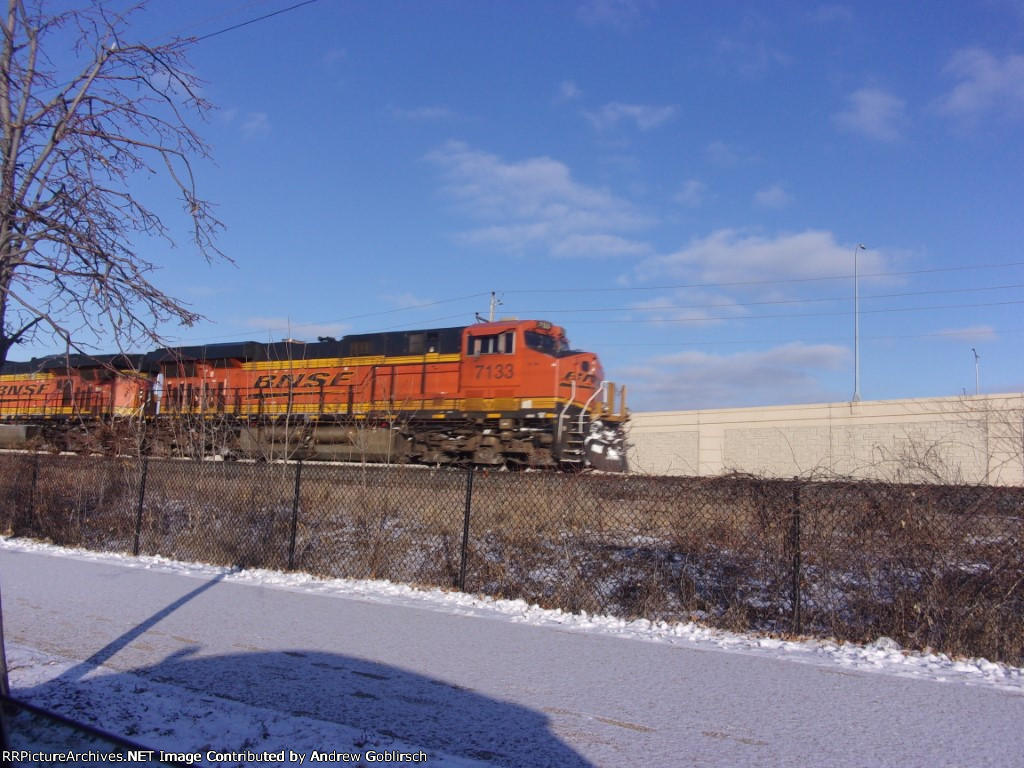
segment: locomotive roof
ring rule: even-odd
[[[147,355],[139,354],[90,355],[82,354],[57,354],[32,359],[28,361],[6,361],[0,370],[1,374],[19,374],[24,375],[41,372],[73,368],[107,368],[119,370],[151,371]]]
[[[244,341],[202,345],[175,347],[163,347],[147,354],[153,364],[176,361],[193,360],[239,359],[246,361],[258,361],[264,359],[262,350],[265,345],[254,341]]]
[[[175,361],[217,360],[230,359],[253,362],[295,359],[310,359],[377,355],[396,356],[429,352],[454,353],[460,350],[463,325],[459,327],[346,335],[340,339],[325,338],[315,342],[290,340],[268,343],[250,341],[158,349],[147,356],[153,364]]]

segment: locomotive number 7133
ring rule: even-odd
[[[502,364],[477,364],[475,367],[477,380],[486,379],[511,379],[515,377],[514,366],[512,363]]]

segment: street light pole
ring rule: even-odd
[[[975,362],[975,380],[976,378],[975,394],[978,395],[980,394],[980,377],[979,364],[980,356],[977,352],[975,348],[972,348],[972,353],[974,354]]]
[[[861,401],[860,390],[860,364],[859,341],[859,281],[858,258],[860,250],[867,250],[863,244],[858,244],[854,250],[854,363],[854,390],[852,401],[857,402]]]

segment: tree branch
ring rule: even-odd
[[[208,261],[227,258],[213,244],[221,226],[208,202],[198,197],[193,162],[210,157],[208,147],[186,121],[186,111],[203,117],[212,107],[201,94],[200,82],[188,68],[186,56],[192,40],[175,40],[163,45],[125,44],[129,16],[144,5],[116,15],[99,3],[54,15],[44,13],[42,0],[8,0],[0,57],[0,257],[0,364],[10,348],[44,329],[69,347],[76,328],[126,347],[137,340],[160,343],[158,326],[172,320],[189,326],[202,318],[148,279],[156,265],[139,256],[137,236],[156,237],[173,247],[175,241],[161,214],[133,195],[132,186],[140,173],[163,178],[179,193],[195,251]],[[84,63],[77,75],[59,85],[46,50],[56,32],[76,33],[75,51]]]

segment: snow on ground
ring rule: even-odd
[[[221,576],[224,581],[312,593],[345,595],[373,602],[410,606],[537,625],[557,625],[565,629],[657,642],[684,643],[692,646],[750,653],[762,653],[799,662],[830,663],[846,668],[977,685],[988,685],[1024,694],[1024,669],[977,658],[955,660],[947,655],[904,650],[896,642],[885,637],[867,645],[812,639],[788,640],[760,635],[735,633],[691,623],[652,622],[644,619],[627,621],[616,617],[566,613],[560,609],[545,609],[521,600],[507,600],[438,589],[422,588],[376,580],[321,579],[300,573],[286,573],[261,569],[244,570],[170,560],[159,556],[133,556],[60,547],[28,540],[0,538],[0,546],[10,550],[78,558],[206,578]]]
[[[360,766],[357,756],[369,750],[415,754],[421,752],[419,747],[314,718],[291,715],[214,696],[199,697],[175,685],[130,676],[99,666],[79,679],[91,688],[87,701],[79,702],[96,722],[123,724],[118,735],[166,753],[193,754],[197,748],[204,757],[195,763],[261,764],[269,766],[294,764],[288,760],[232,759],[242,752],[257,755],[278,753],[283,748],[310,757],[314,752],[343,751],[353,758],[319,761],[328,764],[346,763]],[[80,663],[16,644],[8,644],[6,650],[13,696],[18,697],[19,691],[46,685],[75,668]],[[19,743],[16,728],[13,748],[60,752],[72,746],[61,738],[39,739],[38,731],[32,734],[32,744]],[[447,768],[473,768],[491,764],[458,756],[442,755],[431,749],[430,764]],[[222,760],[205,759],[210,751],[226,757]],[[52,710],[54,701],[32,701]],[[225,753],[224,743],[241,745]]]
[[[556,627],[562,631],[616,637],[634,641],[675,644],[700,649],[759,655],[793,662],[935,681],[950,684],[996,688],[1011,695],[1024,695],[1024,669],[977,659],[953,659],[945,655],[905,651],[888,638],[865,646],[812,639],[792,640],[727,632],[690,623],[636,621],[543,609],[520,600],[501,600],[436,589],[416,588],[384,581],[320,579],[303,574],[229,568],[173,561],[159,557],[139,557],[58,547],[28,540],[0,538],[0,549],[75,559],[297,592],[343,596],[366,602],[410,607],[507,622]],[[287,743],[289,749],[308,754],[329,744],[347,745],[353,753],[374,750],[416,753],[420,747],[345,726],[210,696],[198,697],[174,685],[123,674],[99,665],[85,672],[93,693],[84,705],[92,712],[98,705],[110,708],[98,720],[126,725],[122,734],[150,744],[157,733],[161,750],[190,750],[197,744],[223,745],[226,732],[233,735],[232,743],[247,744],[261,752],[270,745]],[[7,649],[12,691],[42,690],[81,662],[10,642]],[[431,765],[462,767],[492,763],[431,752]]]

